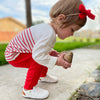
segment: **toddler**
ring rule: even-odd
[[[79,30],[79,29],[85,25],[87,19],[86,16],[87,16],[92,19],[96,18],[95,17],[90,11],[91,10],[86,10],[81,0],[60,0],[51,8],[50,13],[51,22],[47,24],[45,23],[40,24],[38,25],[32,26],[24,30],[16,35],[10,42],[7,47],[5,51],[5,57],[6,59],[9,63],[10,64],[15,67],[28,68],[27,76],[26,77],[25,84],[23,87],[23,96],[26,97],[36,99],[43,99],[48,97],[49,96],[49,92],[47,90],[37,87],[38,81],[45,82],[49,82],[54,83],[58,81],[57,77],[50,75],[47,74],[48,68],[52,68],[56,65],[58,65],[58,67],[62,67],[61,66],[66,69],[67,68],[71,67],[71,64],[67,62],[63,59],[64,53],[60,53],[52,49],[53,48],[56,41],[56,34],[60,39],[64,39],[68,37],[73,35],[75,31]]]

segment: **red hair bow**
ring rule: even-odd
[[[83,19],[87,16],[93,20],[95,19],[95,15],[91,13],[91,10],[86,10],[85,6],[82,4],[81,3],[79,7],[80,13],[79,15],[80,19]]]

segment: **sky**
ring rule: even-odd
[[[24,24],[26,24],[26,20],[25,7],[25,0],[0,0],[0,18],[8,17],[10,16],[23,23]],[[50,8],[59,0],[31,0],[32,17],[32,21],[43,20],[46,22],[48,22],[50,18],[49,19],[49,14]],[[92,13],[94,13],[96,15],[96,19],[94,20],[90,20],[88,17],[88,21],[87,23],[83,29],[91,29],[93,30],[100,29],[100,15],[99,15],[100,13],[98,15],[98,11],[99,13],[100,11],[98,9],[100,4],[100,0],[82,0],[87,9],[91,9]]]

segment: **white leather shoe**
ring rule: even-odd
[[[46,90],[42,89],[38,87],[35,87],[31,90],[27,90],[23,89],[23,97],[27,98],[36,99],[44,99],[48,97],[49,96],[49,92]]]
[[[41,77],[39,81],[42,82],[54,83],[58,82],[58,81],[57,77],[50,75],[46,75],[46,77]]]

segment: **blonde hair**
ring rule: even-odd
[[[57,18],[60,14],[64,14],[66,18],[62,20],[61,21],[60,27],[62,27],[63,28],[73,24],[76,24],[80,26],[80,27],[84,26],[87,20],[86,16],[84,19],[80,19],[79,16],[80,11],[79,10],[79,5],[84,3],[80,0],[60,0],[54,5],[53,6],[51,9],[49,14],[51,18],[51,22],[54,23],[55,23]]]

